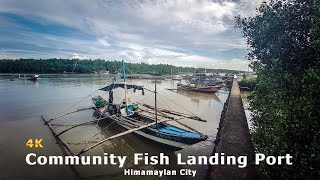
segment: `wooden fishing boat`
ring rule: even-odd
[[[123,115],[117,114],[117,110],[113,109],[118,105],[112,104],[107,104],[106,107],[102,107],[96,108],[96,111],[102,115],[102,117],[106,117],[111,120],[116,121],[117,124],[128,130],[140,127],[147,125],[151,123],[156,123],[149,127],[142,129],[138,131],[134,131],[135,134],[159,144],[171,150],[178,150],[207,139],[207,136],[200,133],[187,130],[171,125],[165,122],[156,122],[155,117],[151,117],[149,113],[143,113],[143,110],[136,109],[132,111],[130,111],[130,115]],[[173,118],[163,117],[158,119],[170,121],[170,120],[174,120]]]
[[[174,117],[167,115],[173,112],[160,109],[161,115],[158,116],[158,108],[147,105],[143,105],[144,109],[139,108],[139,103],[132,103],[128,101],[125,93],[125,98],[122,104],[114,104],[112,94],[114,89],[119,88],[124,88],[125,92],[129,89],[140,90],[144,93],[145,88],[141,86],[134,85],[130,85],[126,84],[126,76],[124,70],[123,75],[125,84],[112,84],[100,89],[100,90],[109,92],[109,101],[107,101],[100,96],[92,98],[95,108],[103,117],[107,117],[112,120],[116,121],[117,124],[128,130],[140,127],[151,123],[155,123],[155,124],[146,128],[133,132],[140,136],[167,147],[167,148],[175,150],[181,149],[189,145],[194,144],[207,139],[207,136],[202,134],[198,132],[187,130],[171,125],[165,122],[157,123],[158,119],[162,119],[175,120]],[[156,89],[157,79],[153,82],[155,82],[155,91],[153,93],[157,94]],[[199,120],[200,118],[190,116],[189,118]],[[156,111],[154,113],[147,110],[145,108],[151,109]],[[123,70],[125,68],[123,62]]]
[[[177,85],[177,90],[181,90],[192,91],[208,93],[215,93],[221,89],[223,87],[221,86],[208,86],[192,85],[190,84],[186,85],[179,83]]]

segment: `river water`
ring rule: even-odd
[[[96,90],[111,83],[114,77],[103,75],[41,75],[37,82],[18,80],[10,81],[7,77],[17,77],[17,75],[0,75],[0,175],[0,179],[119,179],[157,179],[157,176],[123,176],[123,169],[113,165],[79,166],[58,166],[41,165],[30,166],[25,161],[26,155],[31,152],[46,156],[65,154],[64,150],[59,146],[48,127],[44,125],[41,115],[46,115],[49,119],[62,113],[91,106],[91,96],[101,95],[107,98],[107,93]],[[209,136],[208,140],[195,144],[177,152],[169,151],[158,145],[140,138],[133,134],[129,134],[108,142],[85,154],[89,155],[103,155],[103,152],[128,157],[124,168],[143,169],[174,169],[178,170],[188,168],[197,170],[196,179],[204,179],[207,171],[207,166],[178,166],[176,162],[176,153],[181,153],[184,160],[188,155],[207,156],[211,155],[223,105],[226,100],[229,91],[221,90],[215,94],[205,94],[193,92],[172,92],[165,88],[176,88],[177,81],[163,80],[157,84],[159,94],[157,103],[159,107],[187,113],[192,112],[208,122],[202,122],[190,120],[182,120],[183,123]],[[98,141],[124,131],[120,127],[106,120],[98,124],[90,124],[76,128],[62,135],[75,152],[89,146]],[[54,121],[54,128],[60,131],[78,123],[94,120],[94,110],[86,110],[63,117]],[[158,155],[163,152],[170,157],[170,166],[157,166],[145,165],[133,166],[133,153],[145,153],[147,152],[151,155]],[[132,102],[139,101],[147,104],[154,105],[154,95],[147,91],[144,96],[139,92],[134,93],[130,91],[129,96]],[[154,84],[151,80],[135,79],[129,80],[129,84],[142,85],[149,89],[154,89]],[[26,142],[30,139],[43,139],[42,143],[43,147],[35,149],[26,147]],[[114,101],[120,103],[123,98],[124,91],[120,89],[114,91]],[[178,177],[166,176],[162,179],[186,179],[190,176]]]

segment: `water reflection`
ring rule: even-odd
[[[191,98],[192,101],[198,103],[200,103],[201,100],[209,100],[207,99],[214,100],[220,102],[220,101],[219,97],[215,94],[209,93],[205,93],[190,91],[182,90],[178,90],[180,91],[172,91],[183,95],[184,95],[188,98]]]

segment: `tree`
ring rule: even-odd
[[[320,6],[318,0],[288,0],[274,1],[270,0],[261,4],[255,17],[248,18],[236,17],[238,27],[242,29],[244,35],[247,39],[250,51],[248,58],[251,62],[251,66],[258,74],[256,87],[250,98],[252,113],[253,111],[253,122],[254,130],[252,134],[253,140],[257,151],[266,155],[283,155],[288,153],[293,156],[293,165],[270,166],[265,164],[259,167],[259,172],[264,176],[271,178],[306,178],[312,179],[316,177],[320,177],[320,118],[320,109],[319,105],[320,85]]]
[[[8,60],[0,60],[0,73],[61,73],[66,71],[71,73],[77,61],[77,65],[74,70],[75,73],[91,73],[94,71],[100,71],[121,72],[122,66],[121,61],[108,61],[99,59],[95,60],[61,59],[52,59],[30,59]],[[195,72],[195,68],[185,67],[177,67],[170,65],[166,64],[156,65],[151,65],[144,63],[126,63],[127,73],[136,73],[134,74],[144,73],[171,74],[171,68],[175,72],[183,73],[190,72]],[[216,72],[237,73],[241,71],[228,70],[218,69],[210,69],[208,71],[212,72]]]

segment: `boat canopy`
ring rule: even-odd
[[[124,86],[126,85],[124,84],[111,84],[107,86],[100,89],[98,90],[106,91],[110,91],[117,88],[126,88]],[[127,83],[127,89],[134,89],[134,93],[137,90],[141,90],[143,95],[144,95],[144,88],[142,86],[134,85],[128,85]]]

